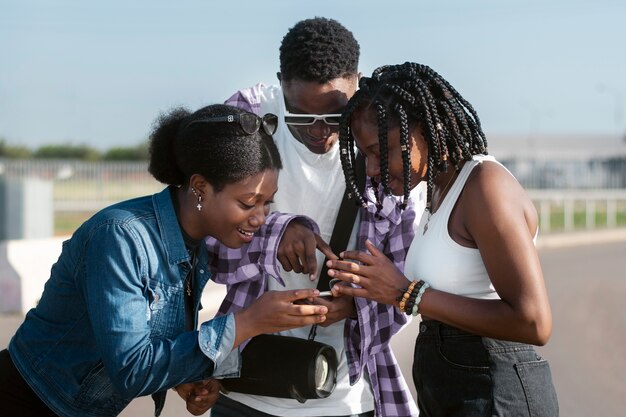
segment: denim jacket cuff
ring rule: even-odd
[[[239,375],[240,367],[240,354],[239,349],[233,349],[235,337],[235,325],[234,314],[231,313],[226,315],[217,317],[201,324],[199,332],[198,342],[201,350],[214,364],[213,377],[217,378],[230,377],[235,377]]]

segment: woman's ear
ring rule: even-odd
[[[193,174],[190,178],[190,187],[194,189],[198,195],[204,198],[207,193],[213,193],[213,188],[209,182],[200,174]]]

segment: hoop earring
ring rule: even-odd
[[[192,187],[191,186],[191,190],[194,195],[198,198],[198,202],[196,206],[197,210],[200,211],[202,210],[202,196],[198,194],[194,188]]]

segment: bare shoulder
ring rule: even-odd
[[[489,223],[508,222],[516,220],[525,221],[529,230],[533,235],[537,225],[537,215],[533,204],[525,190],[508,170],[498,163],[491,161],[484,161],[474,168],[465,185],[462,196],[463,204],[467,214],[466,220],[474,224],[476,219],[481,219],[480,223],[485,224],[482,220],[486,218],[491,219]]]
[[[528,198],[524,189],[510,172],[500,164],[490,161],[484,161],[476,166],[470,174],[464,188],[464,192],[470,196],[468,203],[478,203],[482,200],[486,202],[497,203],[509,203],[519,204],[520,201]]]

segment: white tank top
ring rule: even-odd
[[[484,161],[488,161],[500,164],[492,156],[478,155],[465,163],[456,179],[438,210],[429,219],[427,232],[423,233],[428,214],[424,212],[414,239],[410,247],[405,265],[405,274],[410,280],[417,279],[422,279],[429,283],[432,288],[450,293],[478,299],[500,299],[492,284],[478,249],[465,247],[454,241],[450,236],[448,230],[448,220],[462,190],[472,170]]]

